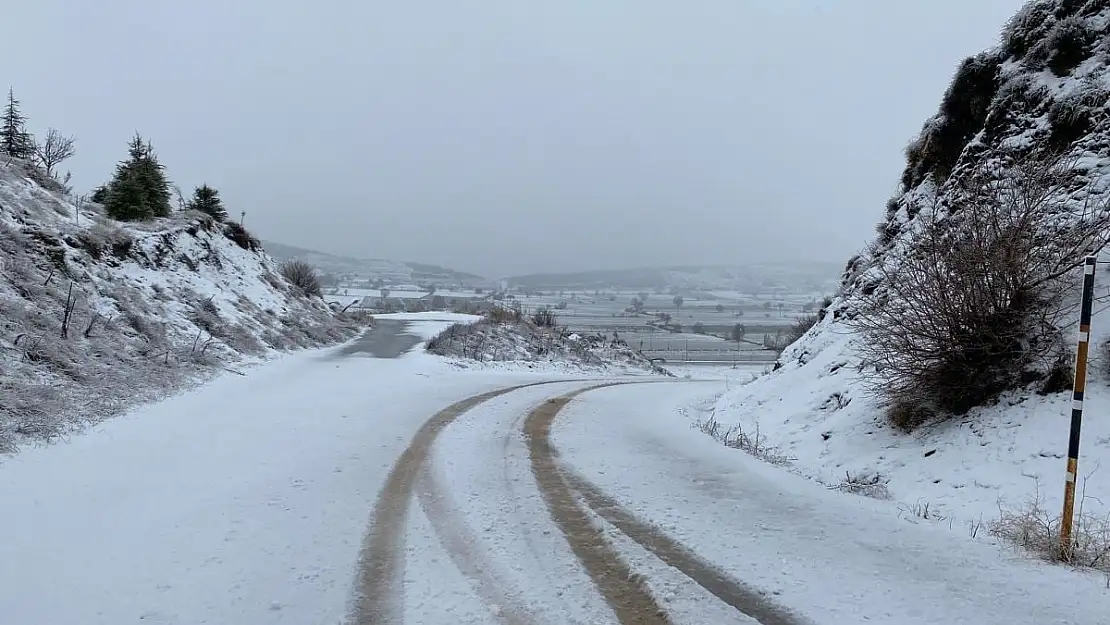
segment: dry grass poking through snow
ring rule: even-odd
[[[723,426],[713,416],[694,422],[694,427],[728,447],[741,450],[771,464],[782,466],[789,465],[793,459],[767,443],[766,439],[760,433],[758,424],[750,431],[746,431],[739,425],[728,427]]]
[[[861,473],[853,475],[845,470],[845,478],[837,484],[828,486],[830,489],[851,494],[861,495],[877,499],[889,500],[893,497],[887,486],[889,480],[878,473]]]
[[[1082,503],[1087,497],[1079,497],[1079,505],[1074,518],[1072,540],[1068,550],[1061,549],[1060,538],[1061,513],[1055,513],[1048,510],[1038,488],[1036,494],[1019,507],[1011,509],[1000,507],[999,518],[988,525],[988,532],[1028,551],[1047,561],[1065,563],[1078,567],[1096,569],[1106,574],[1108,586],[1110,586],[1110,516],[1100,517],[1084,511]]]

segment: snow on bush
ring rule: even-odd
[[[510,312],[497,312],[479,322],[454,324],[426,343],[426,349],[432,354],[480,362],[555,362],[593,369],[620,369],[670,375],[666,370],[653,363],[622,341],[599,336],[582,336],[559,329],[537,325]]]
[[[11,452],[23,440],[50,440],[82,425],[114,415],[136,402],[153,399],[248,356],[263,357],[272,351],[323,345],[352,337],[359,324],[336,319],[320,299],[307,298],[281,278],[272,259],[252,247],[248,233],[244,245],[228,236],[223,225],[193,211],[144,223],[123,224],[107,218],[98,204],[79,204],[34,182],[25,163],[13,160],[0,165],[0,449]]]

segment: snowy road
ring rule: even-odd
[[[394,468],[406,474],[404,487],[382,497],[413,502],[403,515],[386,513],[393,538],[365,543],[361,583],[353,621],[359,624],[507,624],[512,625],[609,624],[749,624],[780,625],[860,623],[1103,624],[1109,603],[1103,579],[1027,560],[946,527],[912,523],[893,504],[837,493],[721,446],[691,427],[676,411],[706,396],[705,385],[686,382],[616,384],[577,382],[527,387],[474,398],[435,416],[409,450],[420,449]]]
[[[752,624],[853,623],[1104,624],[1108,603],[1101,579],[1021,560],[953,531],[905,522],[892,504],[838,494],[725,448],[690,427],[675,411],[705,397],[715,385],[651,378],[577,379],[527,372],[467,371],[418,352],[393,359],[343,357],[340,349],[288,357],[100,426],[63,444],[26,451],[1,463],[0,620],[6,624],[84,623],[442,625]],[[446,322],[420,321],[410,328],[426,336]]]
[[[362,335],[336,351],[336,357],[359,356],[367,356],[390,359],[397,358],[405,354],[421,341],[420,337],[407,331],[409,322],[390,319],[378,319],[375,324],[375,328],[365,331]]]

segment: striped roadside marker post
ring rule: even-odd
[[[1077,343],[1072,408],[1065,487],[1064,502],[1060,533],[1060,546],[1061,554],[1064,559],[1070,559],[1072,552],[1072,535],[1075,498],[1075,486],[1077,479],[1077,469],[1089,346],[1096,261],[1096,256],[1087,256],[1084,260],[1080,324]]]

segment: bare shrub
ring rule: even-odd
[[[228,222],[224,228],[224,233],[226,237],[234,242],[240,247],[247,250],[254,251],[262,248],[260,241],[256,238],[238,222]]]
[[[1085,256],[1103,250],[1110,232],[1110,217],[1105,200],[1088,195],[1083,202],[1071,201],[1065,188],[1074,173],[1058,164],[1024,161],[1001,177],[981,172],[964,176],[948,207],[935,201],[919,215],[915,243],[891,253],[873,267],[882,288],[872,295],[857,295],[858,315],[849,322],[861,336],[861,355],[876,371],[869,379],[871,391],[891,404],[892,415],[907,412],[917,416],[900,420],[909,429],[920,423],[923,412],[962,414],[997,397],[1003,391],[1048,378],[1071,368],[1060,328],[1074,318],[1076,274]]]
[[[1045,42],[1050,51],[1046,60],[1047,65],[1056,76],[1061,77],[1066,76],[1081,63],[1087,57],[1088,47],[1094,39],[1093,33],[1087,26],[1085,20],[1077,17],[1069,17],[1057,22],[1046,38]]]
[[[289,259],[282,262],[279,268],[281,275],[291,284],[299,288],[306,296],[322,296],[322,288],[317,271],[313,265],[302,260],[296,259]]]
[[[205,332],[214,337],[223,337],[226,333],[225,329],[226,323],[220,315],[218,307],[210,296],[196,304],[190,316],[192,321]]]
[[[534,324],[539,327],[553,328],[556,327],[556,315],[553,309],[547,308],[543,308],[534,312],[531,319]]]
[[[1084,84],[1069,95],[1055,101],[1048,110],[1049,131],[1048,146],[1055,150],[1062,151],[1085,135],[1097,123],[1105,118],[1105,103],[1110,95],[1105,89],[1096,84]]]
[[[797,319],[790,327],[786,334],[785,339],[787,345],[794,343],[804,335],[815,325],[819,322],[820,318],[819,314],[807,314]]]
[[[877,473],[862,473],[853,475],[846,471],[845,478],[838,483],[828,488],[842,492],[870,497],[875,499],[890,500],[892,496],[888,488],[888,479]]]
[[[1030,552],[1047,561],[1068,563],[1075,566],[1097,569],[1110,575],[1110,517],[1098,517],[1083,511],[1082,502],[1086,497],[1080,497],[1081,505],[1073,520],[1072,539],[1068,549],[1063,549],[1060,540],[1061,515],[1050,512],[1046,509],[1038,488],[1035,495],[1018,508],[1007,509],[1000,506],[998,519],[988,523],[988,532]]]
[[[757,424],[752,431],[746,433],[740,424],[730,427],[725,427],[711,415],[706,419],[695,422],[694,427],[728,447],[741,450],[769,463],[777,465],[788,465],[793,459],[783,453],[766,441]]]
[[[495,323],[519,323],[523,318],[522,312],[518,309],[511,309],[500,307],[495,307],[489,312],[488,319]]]
[[[336,317],[339,321],[351,323],[358,325],[373,325],[374,321],[374,317],[369,311],[355,308],[355,309],[342,310],[336,313]]]
[[[510,360],[517,352],[508,353],[502,344],[504,336],[499,338],[494,329],[499,326],[499,322],[488,320],[476,323],[458,323],[454,324],[427,342],[425,347],[427,351],[437,355],[455,357],[479,361],[496,360]],[[515,326],[522,330],[528,326]]]

